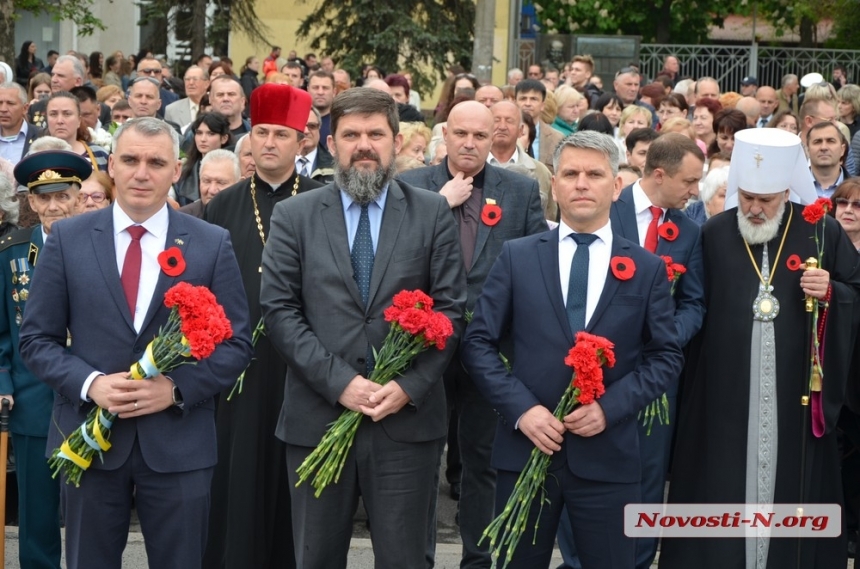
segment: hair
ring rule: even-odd
[[[27,93],[21,85],[16,82],[12,81],[6,81],[0,85],[0,89],[16,89],[19,95],[19,99],[23,105],[27,105],[29,101]]]
[[[835,200],[841,198],[845,198],[850,200],[852,195],[860,195],[860,177],[852,177],[846,179],[840,184],[839,184],[830,198],[834,205],[829,211],[830,215],[835,216],[835,208],[836,210]]]
[[[830,105],[835,108],[836,106],[836,100],[834,99],[815,98],[809,99],[804,98],[804,101],[799,110],[799,119],[800,117],[799,127],[802,127],[803,120],[808,116],[812,116],[817,114],[821,104]],[[802,131],[802,128],[798,129]]]
[[[71,145],[65,141],[56,137],[46,135],[34,140],[29,149],[27,155],[28,156],[44,151],[53,150],[72,151]]]
[[[515,75],[519,74],[520,76],[524,76],[524,74],[522,70],[518,68],[512,68],[508,70],[507,74],[507,78],[508,80],[512,79]]]
[[[121,138],[128,129],[149,138],[161,135],[165,135],[169,136],[172,142],[174,159],[179,160],[179,138],[175,130],[167,123],[160,119],[152,117],[133,118],[118,127],[114,134],[114,142],[113,149],[117,149]]]
[[[219,61],[212,63],[207,71],[208,75],[211,77],[214,70],[218,69],[222,69],[225,75],[232,78],[234,74],[231,65],[220,59]]]
[[[683,134],[693,140],[695,139],[695,134],[693,130],[691,121],[682,117],[675,117],[667,121],[662,126],[661,133],[665,134],[674,132]]]
[[[702,183],[702,188],[700,192],[700,199],[704,205],[707,205],[717,193],[720,188],[727,185],[729,173],[729,166],[724,166],[709,171]],[[707,214],[707,208],[705,210]]]
[[[284,68],[291,69],[298,69],[301,73],[302,77],[304,77],[304,69],[301,64],[294,60],[289,60],[279,69],[282,73]]]
[[[781,87],[785,88],[784,87],[792,83],[798,82],[798,76],[795,74],[787,74],[782,77],[781,83]]]
[[[538,158],[533,155],[533,149],[532,151],[534,140],[536,139],[537,133],[536,127],[533,119],[530,114],[520,110],[520,115],[522,124],[525,125],[528,138],[528,145],[526,149],[525,148],[527,155],[533,158]]]
[[[554,94],[550,91],[548,91],[544,100],[544,106],[540,116],[540,120],[545,123],[550,124],[555,120],[558,108]]]
[[[454,107],[462,102],[474,100],[474,93],[460,93],[451,99],[443,112],[438,115],[436,123],[446,122],[449,114]]]
[[[255,56],[248,56],[245,61],[244,65],[242,66],[240,70],[240,74],[242,74],[247,70],[249,69],[249,66],[252,61],[258,58]]]
[[[637,128],[630,132],[625,139],[625,144],[628,151],[632,153],[637,143],[641,142],[649,144],[661,136],[661,134],[650,128]]]
[[[584,131],[594,131],[613,136],[614,134],[614,129],[609,120],[606,116],[599,112],[590,113],[580,119],[578,128],[578,132]]]
[[[530,79],[524,79],[515,85],[515,95],[517,96],[521,93],[532,92],[536,92],[540,93],[542,100],[546,100],[547,92],[545,85],[538,80]]]
[[[222,144],[222,148],[230,144],[232,137],[228,118],[222,114],[215,112],[209,112],[199,115],[190,125],[188,130],[194,135],[199,127],[204,123],[212,132],[222,136],[227,135],[227,140]],[[203,156],[194,142],[190,145],[185,162],[182,169],[181,176],[186,177],[197,167]]]
[[[716,134],[722,133],[733,134],[741,130],[750,128],[747,123],[745,114],[739,110],[733,109],[721,109],[715,116],[713,122],[713,129]]]
[[[119,59],[116,55],[112,54],[112,55],[108,56],[105,61],[105,66],[109,71],[112,66],[116,64]]]
[[[698,108],[702,107],[707,109],[711,115],[716,116],[718,112],[722,109],[722,105],[716,100],[708,98],[697,100],[695,107]]]
[[[557,107],[560,108],[570,102],[578,103],[584,98],[582,94],[573,87],[566,85],[560,85],[553,93]]]
[[[34,92],[36,87],[40,85],[46,85],[50,87],[51,83],[51,77],[48,73],[41,72],[34,75],[30,78],[29,83],[29,89],[27,93],[29,97],[28,101],[36,98]]]
[[[595,110],[602,113],[604,109],[614,103],[616,105],[621,109],[625,109],[625,104],[613,93],[605,93],[599,96],[594,103],[593,108]]]
[[[721,161],[726,162],[727,166],[731,161],[731,154],[726,152],[720,151],[709,156],[707,162],[710,169],[715,161]]]
[[[240,157],[241,150],[247,138],[248,138],[248,134],[245,134],[238,138],[234,147],[234,153],[237,158]]]
[[[713,82],[717,85],[719,90],[719,82],[714,78],[710,76],[706,76],[698,79],[695,84],[695,94],[698,95],[699,89],[699,87],[701,83],[706,81]]]
[[[29,46],[35,42],[28,40],[22,44],[21,50],[17,58],[17,66],[21,69],[28,69],[30,62]],[[11,81],[13,78],[8,76],[7,81]],[[23,78],[28,80],[28,77]]]
[[[403,144],[402,145],[404,149],[407,146],[410,140],[415,136],[420,136],[424,139],[426,144],[429,146],[432,136],[432,132],[424,123],[416,122],[403,122],[400,131],[402,135]]]
[[[684,98],[688,92],[691,85],[696,82],[692,79],[686,78],[688,79],[683,79],[678,82],[673,89],[673,93],[680,95]]]
[[[86,86],[81,86],[75,87],[69,91],[77,97],[80,102],[89,101],[96,103],[99,102],[97,98],[96,93],[93,88]]]
[[[674,176],[680,168],[685,157],[690,153],[704,163],[705,159],[704,154],[696,143],[688,137],[678,133],[667,133],[656,140],[649,146],[644,169],[644,174],[648,177],[656,168],[661,168],[670,176]]]
[[[804,142],[808,146],[812,132],[830,127],[834,128],[839,133],[842,144],[847,145],[847,142],[844,135],[839,127],[835,124],[828,121],[824,121],[813,124],[810,128],[807,132]],[[849,150],[847,147],[843,152],[843,154]]]
[[[589,72],[593,74],[594,66],[594,60],[591,55],[577,55],[572,58],[571,63],[583,63],[589,68]]]
[[[668,95],[662,99],[659,106],[655,106],[659,111],[659,107],[665,105],[677,108],[686,113],[689,111],[689,106],[684,96],[674,92]]]
[[[837,92],[833,85],[827,82],[812,84],[804,91],[804,101],[815,99],[831,100],[838,101],[838,97]]]
[[[659,73],[654,79],[654,84],[658,84],[663,86],[665,96],[665,89],[673,89],[674,85],[674,81],[668,74],[664,73]]]
[[[776,128],[779,123],[787,116],[790,116],[794,119],[798,129],[798,132],[800,132],[801,120],[790,110],[784,110],[778,112],[774,114],[773,118],[767,123],[766,128]]]
[[[111,110],[112,112],[122,110],[130,110],[131,108],[127,100],[128,99],[123,98],[115,103]]]
[[[553,170],[558,173],[559,167],[560,157],[565,148],[571,148],[593,150],[600,152],[605,156],[609,163],[610,169],[613,176],[617,176],[620,159],[620,151],[613,138],[609,135],[594,131],[587,130],[585,131],[580,130],[566,138],[558,145],[553,154]]]
[[[193,63],[199,66],[201,61],[203,61],[203,59],[208,57],[208,58],[212,59],[212,56],[208,54],[204,53],[203,53],[196,58]]]
[[[121,95],[124,100],[125,96],[121,88],[115,85],[107,85],[98,89],[96,93],[96,98],[100,103],[104,103],[113,96],[117,94]]]
[[[0,176],[0,209],[3,213],[2,220],[12,225],[17,225],[19,219],[20,203],[17,198],[17,194],[16,190],[8,176]]]
[[[80,60],[76,56],[70,55],[63,55],[58,57],[55,66],[62,63],[68,62],[72,64],[72,70],[74,76],[83,80],[86,75],[84,68]]]
[[[665,87],[660,83],[651,83],[640,87],[640,96],[644,96],[649,97],[652,101],[652,105],[655,109],[659,108],[660,104],[665,96]]]
[[[236,153],[230,151],[223,148],[220,149],[212,150],[203,157],[200,162],[200,168],[210,162],[226,161],[230,162],[233,167],[233,172],[237,181],[241,178],[241,172],[239,159]]]
[[[110,176],[105,172],[98,170],[98,168],[94,168],[90,178],[95,180],[104,190],[108,203],[112,203],[114,200],[114,183]]]
[[[395,168],[398,174],[401,174],[407,171],[425,167],[424,163],[409,155],[399,155],[395,157]]]
[[[48,49],[47,56],[49,58],[54,55],[58,55],[59,57],[59,52],[53,49],[49,50]]]
[[[390,87],[394,87],[398,86],[403,88],[406,96],[408,98],[410,93],[410,89],[409,84],[404,75],[396,74],[391,74],[386,76],[384,80]],[[333,74],[332,77],[333,80]]]
[[[286,75],[282,73],[278,72],[270,72],[263,80],[264,83],[272,83],[287,84],[291,84],[290,78]]]
[[[860,86],[852,84],[847,84],[838,91],[838,96],[840,100],[847,102],[851,104],[855,122],[860,114]]]
[[[392,136],[396,136],[399,132],[399,116],[396,104],[392,97],[387,93],[374,89],[364,87],[346,90],[334,98],[331,110],[331,137],[335,137],[339,121],[342,117],[354,114],[367,115],[380,114],[386,117],[388,124],[392,131]]]
[[[100,61],[103,56],[102,52],[97,51],[93,51],[89,57],[89,62],[90,74],[92,78],[96,79],[101,78],[103,74],[103,70]]]
[[[79,125],[77,130],[76,139],[85,142],[90,142],[91,138],[88,128],[80,118],[81,112],[80,105],[80,101],[76,95],[67,91],[59,91],[51,95],[46,104],[45,108],[46,118],[48,114],[48,108],[53,101],[62,98],[74,101],[75,107],[78,113]],[[50,132],[47,129],[46,132]]]
[[[718,100],[724,109],[734,109],[737,103],[742,97],[738,92],[730,91],[725,93],[721,94]]]
[[[642,177],[642,172],[640,168],[636,166],[626,163],[620,163],[619,166],[619,173],[624,172],[629,172],[634,174],[639,177]]]
[[[333,74],[330,72],[321,69],[312,72],[308,76],[308,83],[310,83],[310,80],[314,78],[324,78],[330,80],[333,89],[335,85],[335,80]]]
[[[623,109],[619,122],[619,130],[624,127],[622,126],[636,114],[642,114],[646,119],[646,125],[651,128],[653,116],[649,109],[633,104],[631,104]]]

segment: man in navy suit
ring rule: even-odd
[[[210,480],[216,459],[214,395],[231,385],[250,361],[251,350],[247,303],[239,271],[227,231],[174,211],[166,205],[168,191],[180,174],[178,137],[170,126],[156,118],[140,118],[125,123],[115,134],[115,150],[108,168],[118,187],[114,207],[55,223],[40,257],[20,335],[20,352],[30,371],[56,391],[47,448],[48,454],[82,423],[95,403],[120,416],[113,424],[110,449],[82,475],[80,487],[62,484],[61,501],[66,527],[66,559],[68,568],[121,568],[133,495],[140,520],[151,567],[183,569],[200,567],[207,534]],[[180,281],[208,287],[223,306],[234,336],[217,347],[210,358],[143,381],[130,380],[128,370],[168,319],[169,310],[163,303],[165,291]],[[178,247],[186,265],[178,277],[165,274],[156,257],[169,247]]]
[[[634,564],[635,542],[623,535],[623,506],[640,500],[640,461],[635,417],[639,410],[664,392],[671,378],[679,376],[683,361],[672,316],[674,310],[663,261],[613,233],[609,219],[610,205],[622,188],[618,171],[619,153],[610,136],[585,130],[568,137],[554,154],[553,194],[562,213],[559,229],[507,242],[487,278],[462,346],[462,358],[471,376],[499,414],[492,465],[498,469],[496,511],[501,512],[534,446],[553,457],[546,483],[547,503],[531,505],[526,534],[516,549],[510,567],[532,568],[549,566],[562,507],[566,506],[584,568],[629,568]],[[551,415],[571,379],[572,370],[563,363],[577,332],[584,330],[614,342],[617,365],[605,371],[606,393],[594,404],[579,407],[559,422]],[[509,332],[513,338],[515,358],[509,373],[498,356],[500,341]],[[541,512],[536,534],[531,534]]]

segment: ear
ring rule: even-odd
[[[114,155],[113,153],[109,155],[108,160],[108,172],[111,178],[115,179],[114,167],[115,153]],[[116,150],[116,146],[114,144],[114,151]]]
[[[330,153],[333,157],[337,157],[336,147],[334,143],[334,140],[332,135],[328,135],[326,142]]]
[[[175,169],[172,181],[175,184],[179,180],[181,173],[182,162],[179,160],[177,160],[175,165]]]
[[[614,185],[615,185],[613,193],[612,202],[617,201],[623,188],[623,180],[620,174],[615,176]]]
[[[401,149],[403,145],[403,134],[399,132],[398,133],[394,138],[394,145],[395,155],[400,153]]]

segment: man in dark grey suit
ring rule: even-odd
[[[490,110],[480,103],[468,101],[453,107],[443,132],[449,155],[441,164],[404,173],[400,179],[420,187],[435,191],[445,196],[458,227],[468,285],[467,310],[472,310],[481,291],[485,280],[505,241],[548,230],[543,214],[537,181],[486,163],[491,149],[494,118]],[[459,518],[463,549],[461,567],[489,567],[491,562],[486,543],[479,547],[478,542],[493,516],[495,484],[495,472],[489,464],[498,415],[480,394],[457,356],[445,372],[445,385],[450,406],[459,414],[458,438],[463,465]],[[431,527],[428,555],[431,562],[435,546],[435,527]],[[431,526],[435,526],[435,498],[430,513]],[[498,219],[490,213],[497,208]]]
[[[437,451],[447,428],[442,374],[454,352],[463,322],[466,292],[456,224],[443,197],[393,180],[395,152],[401,145],[396,107],[390,95],[363,87],[346,91],[334,99],[328,145],[335,159],[335,183],[278,203],[271,218],[271,231],[264,248],[260,299],[268,337],[288,363],[284,402],[276,434],[287,443],[287,461],[291,485],[293,528],[297,566],[305,569],[346,567],[354,510],[361,495],[374,531],[374,553],[377,567],[423,567],[427,527],[426,513],[431,503]],[[395,294],[404,289],[421,289],[435,300],[434,309],[445,313],[454,323],[455,335],[442,352],[432,348],[416,357],[407,372],[382,387],[368,380],[373,364],[369,347],[380,348],[389,328],[382,315]],[[345,408],[367,414],[360,424],[339,482],[327,486],[317,499],[309,481],[295,488],[298,467]]]

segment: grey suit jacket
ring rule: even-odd
[[[164,118],[167,121],[175,123],[181,127],[187,125],[197,118],[191,115],[190,99],[186,98],[183,98],[167,105],[165,109]]]
[[[383,319],[383,310],[391,305],[393,296],[402,290],[421,289],[435,300],[434,309],[444,312],[454,323],[455,335],[443,351],[432,348],[417,356],[408,370],[396,380],[413,403],[380,421],[388,436],[398,442],[422,442],[444,437],[447,427],[445,396],[441,376],[455,349],[462,329],[466,292],[457,227],[443,197],[395,181],[391,181],[380,227],[367,308],[363,303],[354,278],[340,192],[333,183],[277,203],[271,218],[271,227],[264,251],[260,300],[268,337],[288,364],[284,401],[275,435],[291,445],[317,446],[328,426],[345,410],[337,401],[348,384],[358,374],[364,375],[368,342],[378,350],[390,327]]]
[[[495,226],[489,226],[483,223],[479,225],[472,265],[467,271],[467,283],[468,289],[467,310],[472,310],[489,271],[498,256],[505,241],[545,231],[548,227],[541,208],[539,189],[536,181],[523,175],[487,164],[485,168],[483,195],[484,200],[493,199],[502,210],[501,220]],[[446,161],[437,165],[408,171],[400,175],[399,179],[418,187],[438,192],[449,180]],[[455,219],[451,210],[451,219]]]

